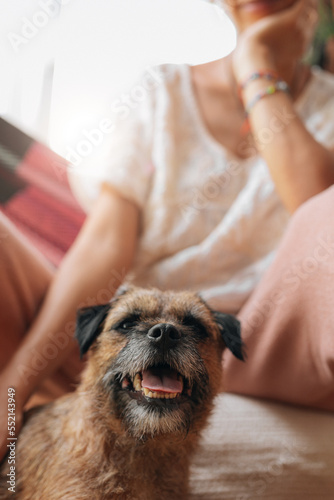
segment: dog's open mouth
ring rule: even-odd
[[[129,375],[123,378],[122,383],[122,389],[128,390],[135,394],[146,396],[147,398],[158,399],[177,399],[184,395],[191,396],[191,388],[189,383],[186,378],[182,376],[179,372],[166,365],[158,365],[147,368],[141,372],[137,373],[133,378]]]

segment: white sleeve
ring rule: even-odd
[[[334,75],[318,68],[312,68],[313,77],[309,85],[309,89],[299,98],[300,104],[299,109],[302,109],[301,116],[308,130],[317,141],[329,149],[334,149]]]
[[[102,183],[106,183],[113,187],[125,198],[133,202],[142,208],[145,202],[150,185],[153,170],[151,158],[154,120],[153,114],[154,89],[143,92],[144,99],[130,102],[131,106],[115,101],[114,111],[115,119],[103,122],[107,126],[101,127],[109,132],[101,132],[101,128],[97,131],[91,133],[91,139],[100,142],[91,158],[86,158],[77,165],[69,165],[69,180],[73,191],[79,202],[87,212],[90,210],[100,191]]]

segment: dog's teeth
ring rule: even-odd
[[[179,396],[179,394],[177,393],[168,393],[158,392],[152,391],[146,388],[141,388],[141,390],[144,394],[146,396],[150,398],[157,399],[173,399]]]
[[[135,390],[137,391],[141,391],[142,388],[141,383],[141,378],[139,374],[140,373],[137,373],[134,378],[133,385]]]

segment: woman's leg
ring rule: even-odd
[[[45,260],[26,240],[6,217],[0,212],[0,260],[1,274],[0,307],[0,368],[2,370],[18,346],[29,325],[33,320],[39,308],[53,275],[52,269]]]
[[[305,203],[293,216],[287,231],[280,246],[275,260],[257,288],[239,314],[242,325],[242,335],[246,344],[248,357],[245,363],[237,361],[227,351],[224,357],[225,375],[225,390],[253,396],[266,397],[303,405],[334,410],[334,199],[334,186]]]
[[[33,321],[36,315],[51,281],[54,271],[47,261],[20,233],[15,226],[0,212],[0,261],[1,277],[0,300],[0,372],[4,368],[19,345],[29,326]],[[54,376],[46,381],[29,402],[29,406],[47,401],[61,395],[70,389],[73,384],[74,378],[61,369]]]

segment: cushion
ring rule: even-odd
[[[329,500],[334,498],[334,415],[328,412],[317,411],[230,394],[222,394],[216,400],[216,405],[191,468],[191,500],[308,500]]]

